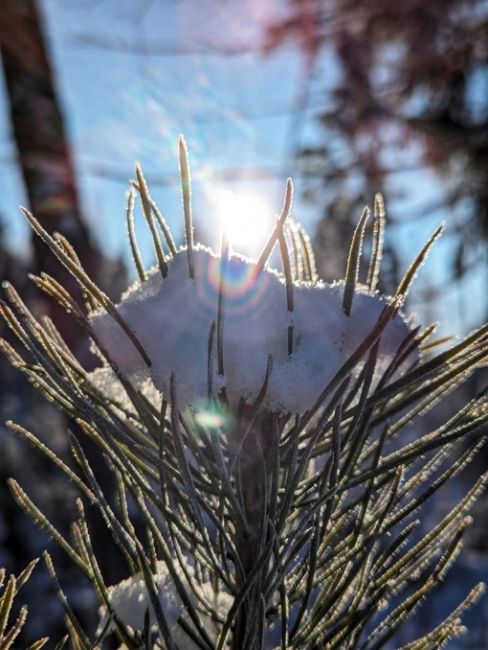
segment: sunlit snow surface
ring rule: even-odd
[[[137,350],[117,323],[107,314],[101,313],[92,317],[93,328],[103,345],[124,375],[139,387],[150,378],[156,389],[169,396],[170,377],[174,373],[177,403],[180,410],[199,401],[208,395],[208,349],[211,326],[217,319],[219,285],[221,273],[223,277],[224,307],[223,334],[224,377],[218,376],[216,342],[213,346],[212,388],[215,395],[223,385],[231,402],[236,402],[242,397],[251,402],[257,397],[265,377],[268,358],[272,355],[273,365],[263,406],[271,410],[302,414],[312,406],[325,386],[373,328],[389,299],[359,289],[354,297],[351,316],[347,317],[342,310],[343,283],[294,284],[294,313],[288,313],[285,282],[278,273],[265,269],[258,276],[254,262],[233,254],[223,267],[219,258],[207,249],[200,247],[194,250],[195,278],[189,279],[186,249],[181,251],[169,262],[168,276],[163,280],[158,269],[152,271],[146,282],[133,284],[123,296],[117,308],[142,344],[152,363],[149,370]],[[411,330],[400,315],[396,315],[383,332],[380,343],[378,369],[382,368]],[[107,370],[93,372],[93,379],[108,391],[112,376]],[[293,353],[288,355],[288,326],[293,324]]]

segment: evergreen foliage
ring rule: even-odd
[[[406,272],[395,297],[388,302],[375,326],[323,390],[313,408],[301,415],[274,412],[262,406],[273,364],[272,357],[255,402],[227,405],[225,392],[205,404],[210,418],[200,418],[195,407],[179,412],[174,386],[158,403],[124,377],[95,334],[88,315],[101,307],[122,327],[149,367],[150,358],[111,300],[94,284],[65,237],[48,234],[28,211],[24,213],[37,234],[80,284],[86,304],[81,306],[56,279],[45,274],[31,278],[39,288],[65,308],[91,338],[127,394],[129,402],[105,394],[76,359],[49,318],[35,318],[10,283],[3,283],[7,302],[0,303],[1,314],[25,350],[25,355],[3,340],[0,348],[40,391],[79,426],[69,433],[73,463],[69,466],[32,433],[10,421],[9,426],[50,459],[78,487],[77,514],[69,539],[58,532],[14,479],[9,482],[13,496],[30,517],[57,542],[92,583],[104,612],[98,632],[83,630],[58,581],[48,553],[44,557],[66,613],[67,633],[72,648],[102,648],[106,639],[114,634],[125,648],[274,649],[312,648],[374,650],[387,646],[400,628],[441,580],[460,552],[472,505],[484,489],[488,476],[480,476],[463,499],[430,530],[423,531],[419,518],[430,497],[468,465],[483,443],[479,434],[488,417],[485,392],[474,397],[451,418],[433,430],[422,433],[423,416],[459,386],[476,367],[486,362],[488,324],[440,353],[432,337],[435,327],[411,329],[376,380],[378,348],[382,334],[400,308],[410,285],[439,231],[435,232]],[[144,614],[139,625],[130,625],[104,577],[103,557],[95,557],[84,506],[98,508],[127,564],[127,595],[142,581]],[[299,226],[288,222],[292,191],[288,182],[284,209],[256,266],[264,268],[276,242],[281,253],[289,304],[297,281],[316,282],[315,262],[308,238]],[[128,199],[127,224],[135,268],[142,283],[147,277],[136,242],[133,221],[134,201],[139,194],[164,282],[176,246],[167,225],[151,197],[139,167]],[[446,620],[428,634],[404,646],[403,650],[440,648],[463,631],[461,615],[483,592],[478,584]],[[367,213],[365,209],[349,252],[343,302],[345,313],[352,312]],[[179,143],[189,277],[194,273],[194,233],[191,211],[190,176],[184,142]],[[114,480],[116,500],[104,492],[84,452],[84,435],[96,443]],[[374,209],[374,244],[368,280],[370,291],[376,287],[383,236],[384,210],[379,196]],[[209,365],[223,356],[224,297],[221,291],[208,346]],[[6,586],[0,605],[4,621],[16,582]],[[401,433],[415,430],[413,442],[402,442]],[[224,237],[221,254],[226,257],[229,246]],[[409,357],[417,360],[405,370]],[[467,435],[475,439],[466,447]]]

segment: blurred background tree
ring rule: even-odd
[[[30,209],[49,232],[59,232],[66,236],[75,247],[83,265],[90,267],[98,281],[113,295],[124,286],[122,277],[117,287],[110,286],[115,269],[111,269],[90,234],[82,215],[70,144],[67,139],[63,113],[49,56],[49,48],[46,42],[43,21],[36,0],[4,0],[0,5],[0,50],[11,124],[11,133],[16,146],[18,164],[21,170]],[[42,271],[55,275],[79,297],[75,281],[52,256],[38,238],[32,236],[33,254],[30,267],[35,274]],[[68,342],[76,348],[83,339],[82,333],[72,323],[68,324],[63,310],[52,303],[43,307],[52,315]]]
[[[265,49],[270,52],[292,40],[301,49],[307,62],[308,86],[315,84],[315,94],[322,83],[323,108],[315,111],[322,135],[320,141],[299,142],[295,152],[296,166],[306,180],[305,195],[323,213],[315,238],[322,262],[322,272],[330,278],[337,277],[346,265],[340,253],[345,234],[350,232],[361,208],[374,191],[383,190],[388,197],[398,174],[424,169],[434,173],[442,185],[436,201],[417,205],[408,215],[409,220],[419,220],[434,213],[457,216],[453,233],[455,241],[451,256],[452,280],[462,281],[464,276],[487,263],[486,238],[488,234],[488,14],[486,3],[479,0],[410,0],[363,2],[355,0],[289,0],[289,15],[267,27]],[[398,282],[399,262],[393,235],[387,246],[387,262],[391,277],[385,289],[390,290]],[[332,84],[320,69],[325,51],[341,70]],[[393,222],[406,218],[393,208],[388,219]],[[309,94],[305,89],[301,100],[306,104]]]

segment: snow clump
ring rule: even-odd
[[[107,589],[111,607],[118,620],[133,631],[140,631],[144,630],[146,612],[148,612],[150,628],[155,628],[157,624],[157,618],[142,574],[136,574]],[[178,620],[185,614],[185,609],[178,594],[173,580],[164,562],[158,560],[153,578],[157,591],[157,596],[171,633],[178,646],[187,650],[199,647],[191,639],[178,624]],[[194,579],[194,571],[191,565],[187,565],[187,570],[193,582],[192,588],[187,591],[195,606],[202,607],[192,589],[198,592],[200,598],[204,599],[221,619],[225,619],[232,604],[232,599],[231,595],[223,591],[216,593],[209,582],[200,583]],[[208,614],[201,615],[202,623],[209,634],[216,638],[218,631],[216,624]],[[99,635],[107,624],[109,615],[105,607],[100,607]],[[184,574],[180,571],[182,579]]]
[[[259,272],[255,262],[233,253],[224,264],[209,250],[200,246],[194,249],[194,279],[189,278],[187,250],[180,250],[168,263],[168,276],[163,279],[158,269],[153,269],[145,281],[136,283],[127,290],[117,308],[144,348],[151,362],[149,369],[135,346],[111,316],[101,312],[92,316],[92,325],[97,336],[123,375],[140,388],[150,380],[155,389],[169,398],[170,379],[174,375],[178,409],[182,409],[206,397],[209,389],[208,348],[212,323],[217,321],[219,286],[223,293],[223,343],[224,375],[218,375],[216,342],[214,338],[211,374],[212,393],[216,396],[224,385],[229,399],[235,405],[241,397],[251,402],[257,397],[263,383],[270,354],[273,364],[263,405],[268,410],[300,414],[311,408],[326,385],[372,329],[389,300],[362,287],[356,289],[351,314],[347,317],[342,308],[344,283],[294,283],[294,312],[288,312],[285,282],[281,275],[267,268]],[[397,314],[383,331],[380,342],[376,375],[382,370],[411,330],[401,315]],[[113,381],[113,374],[100,368],[91,376],[104,388]],[[288,329],[293,325],[293,352],[288,354]]]

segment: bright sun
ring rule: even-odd
[[[239,252],[258,253],[272,228],[272,219],[273,213],[269,206],[257,196],[250,193],[235,193],[230,190],[224,190],[217,195],[216,202],[217,217],[225,229],[232,248]]]

